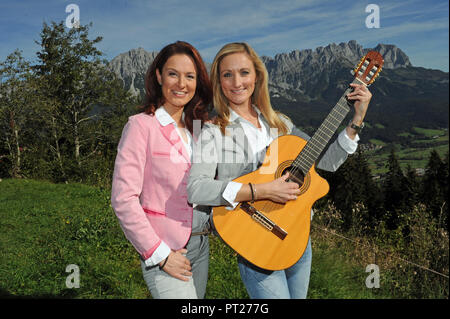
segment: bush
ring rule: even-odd
[[[344,256],[363,267],[369,263],[374,263],[379,266],[381,274],[381,289],[386,297],[393,298],[449,298],[449,241],[448,232],[441,221],[433,217],[433,213],[424,205],[420,204],[414,206],[410,212],[404,212],[399,220],[399,227],[393,230],[388,228],[385,221],[379,222],[373,229],[369,229],[370,225],[365,221],[367,210],[362,204],[356,204],[352,211],[352,225],[346,232],[342,228],[341,213],[330,203],[315,214],[313,221],[313,226],[317,225],[316,230],[316,237],[322,238],[325,229],[327,230],[326,239],[320,239],[326,242],[328,248],[332,247],[340,252],[340,256]]]

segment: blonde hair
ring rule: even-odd
[[[225,56],[235,53],[246,53],[253,63],[256,73],[256,82],[254,91],[251,98],[251,103],[257,106],[261,112],[271,128],[277,128],[282,134],[286,134],[288,131],[286,124],[281,120],[280,116],[287,118],[287,116],[273,110],[270,101],[268,86],[268,73],[264,64],[253,49],[246,43],[229,43],[222,47],[215,57],[211,69],[210,75],[213,91],[213,101],[214,107],[218,115],[215,122],[219,127],[222,133],[225,134],[225,129],[229,122],[230,113],[228,100],[222,91],[220,80],[220,72],[219,68],[222,60]]]

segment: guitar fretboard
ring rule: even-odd
[[[325,119],[313,136],[299,154],[292,164],[296,168],[301,170],[306,175],[320,155],[350,110],[349,104],[345,98],[347,94],[351,92],[351,88],[348,88],[341,97],[330,113]],[[352,83],[361,83],[359,80],[355,79]]]

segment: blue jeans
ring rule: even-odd
[[[273,271],[265,270],[255,266],[239,256],[238,259],[238,264],[241,276],[250,298],[255,299],[306,299],[310,276],[312,255],[310,238],[304,253],[297,263],[287,269],[278,271]]]

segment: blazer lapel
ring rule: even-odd
[[[160,129],[163,135],[172,145],[178,152],[180,154],[183,156],[188,164],[191,165],[190,157],[189,156],[174,126],[174,125],[169,124],[165,126],[160,125]]]
[[[230,123],[227,127],[230,131],[233,143],[243,150],[243,154],[244,156],[245,162],[239,163],[240,167],[240,174],[239,176],[243,174],[243,172],[249,172],[253,171],[252,166],[253,168],[253,157],[250,144],[242,126],[239,122],[233,121],[235,122]]]

